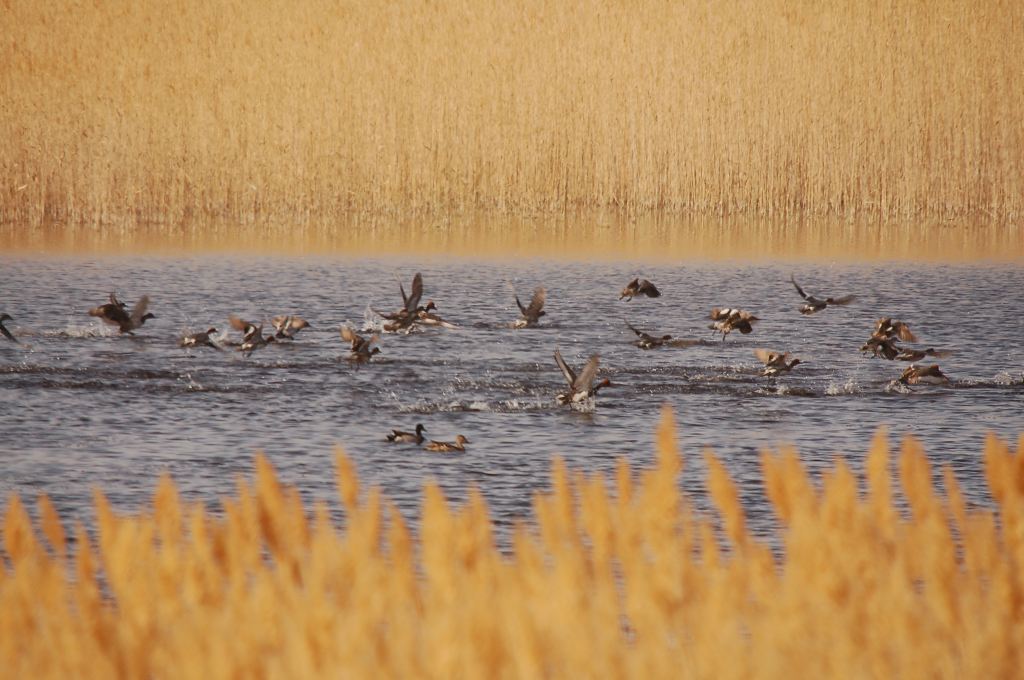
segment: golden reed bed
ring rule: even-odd
[[[1024,660],[1024,456],[991,437],[983,453],[995,510],[967,508],[952,472],[944,469],[940,494],[920,444],[907,438],[897,459],[899,490],[894,489],[885,435],[876,436],[866,460],[866,493],[842,459],[820,480],[811,480],[793,451],[763,458],[765,490],[785,528],[783,554],[779,559],[747,533],[734,482],[709,452],[707,486],[719,514],[697,517],[678,489],[682,468],[669,415],[657,435],[657,466],[636,476],[623,460],[614,481],[570,472],[556,459],[551,492],[534,498],[535,528],[520,527],[508,557],[495,550],[486,506],[478,493],[461,509],[450,508],[436,486],[426,487],[419,541],[412,537],[395,508],[374,489],[361,491],[349,459],[337,454],[339,492],[347,515],[344,532],[333,527],[322,505],[307,516],[295,489],[280,485],[266,459],[258,456],[254,482],[240,482],[236,497],[225,501],[223,518],[181,501],[171,480],[160,480],[151,510],[138,517],[118,517],[100,492],[96,493],[97,540],[76,527],[73,549],[50,502],[39,500],[41,539],[18,498],[8,502],[2,530],[6,565],[0,572],[0,677],[419,677],[910,678],[1019,677]],[[893,504],[897,492],[907,500],[909,520]]]
[[[423,0],[391,2],[245,0],[106,2],[4,0],[0,46],[0,222],[18,225],[102,225],[93,236],[116,238],[125,225],[171,225],[208,220],[279,225],[326,224],[354,215],[414,216],[483,213],[524,216],[600,209],[622,214],[742,215],[783,219],[821,216],[914,224],[955,219],[977,224],[1016,222],[1024,204],[1024,3],[994,0],[914,2],[839,0],[817,3],[801,0],[658,2],[527,0],[493,3]]]

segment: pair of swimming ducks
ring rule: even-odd
[[[423,435],[426,429],[422,424],[418,422],[413,433],[399,430],[392,430],[386,437],[386,441],[397,443],[407,443],[423,445],[426,440],[425,450],[435,452],[464,452],[466,444],[471,441],[462,434],[457,435],[454,442],[450,442],[431,440],[427,441]]]

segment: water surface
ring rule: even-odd
[[[654,428],[663,404],[673,406],[686,462],[682,483],[699,507],[706,507],[702,450],[712,447],[739,484],[754,530],[765,535],[775,526],[763,496],[759,457],[763,448],[795,443],[806,466],[819,473],[842,454],[860,471],[871,435],[886,425],[894,442],[906,433],[921,437],[934,464],[952,466],[972,503],[988,505],[980,453],[987,432],[1015,441],[1024,426],[1022,327],[1024,270],[1010,265],[664,263],[511,262],[488,259],[392,259],[209,255],[196,257],[9,257],[0,259],[0,299],[22,344],[0,343],[0,496],[49,494],[65,518],[91,521],[91,491],[100,486],[122,511],[145,506],[160,472],[170,471],[186,497],[215,505],[251,467],[254,451],[264,450],[285,480],[298,484],[307,498],[334,499],[333,447],[338,443],[352,457],[364,481],[380,485],[410,519],[417,515],[423,481],[436,479],[455,502],[474,484],[485,492],[500,533],[530,512],[531,494],[548,485],[551,455],[562,454],[575,469],[611,474],[620,456],[639,467],[652,464]],[[368,307],[389,310],[400,306],[398,281],[408,282],[417,270],[424,275],[426,294],[458,328],[382,337],[382,353],[366,366],[351,365],[337,330],[342,322],[369,328],[375,320]],[[954,385],[894,391],[889,384],[907,364],[864,357],[858,349],[882,315],[905,319],[926,345],[957,352],[940,363]],[[234,350],[179,350],[175,341],[182,332],[227,326],[229,313],[253,320],[298,313],[314,324],[295,339],[245,356]],[[579,413],[554,403],[563,380],[551,356],[556,347],[577,367],[594,351],[615,387],[601,393],[594,413]],[[120,335],[84,313],[114,290],[128,301],[149,293],[155,318],[133,337]],[[435,454],[383,441],[390,428],[411,429],[420,421],[430,438],[450,440],[462,432],[473,442],[465,454]],[[762,318],[753,335],[717,340],[706,324],[712,306],[741,306]],[[515,292],[525,299],[538,284],[548,287],[548,313],[541,328],[513,330]],[[804,318],[789,277],[793,270],[809,293],[859,295],[857,303]],[[807,362],[779,380],[762,378],[753,351],[757,346],[789,351]],[[653,332],[703,340],[697,346],[641,351],[623,320]],[[620,288],[636,274],[652,278],[665,294],[660,298],[618,302]]]

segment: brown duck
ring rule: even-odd
[[[110,293],[108,303],[96,307],[89,310],[88,315],[100,318],[105,323],[118,327],[120,333],[133,334],[133,331],[139,328],[149,319],[156,318],[152,313],[148,313],[149,298],[145,294],[140,298],[129,314],[125,304],[118,300],[114,293]]]
[[[627,284],[621,292],[619,300],[625,299],[629,301],[636,296],[646,296],[652,298],[660,297],[661,293],[653,283],[646,279],[635,278]]]

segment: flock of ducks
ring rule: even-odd
[[[242,334],[239,341],[216,342],[217,327],[180,337],[179,347],[224,349],[222,345],[233,346],[247,355],[275,342],[294,341],[299,332],[312,326],[307,320],[295,315],[274,316],[270,321],[274,331],[264,336],[264,324],[247,321],[233,315],[228,318],[231,327]],[[393,312],[373,311],[383,319],[382,332],[407,334],[419,327],[456,328],[453,324],[440,317],[433,299],[421,304],[424,289],[422,275],[416,272],[408,293],[400,282],[402,306]],[[907,323],[889,317],[880,318],[861,351],[882,359],[915,362],[931,357],[941,358],[950,355],[948,350],[906,348],[898,343],[918,341]],[[599,391],[613,385],[608,378],[598,380],[599,354],[592,354],[577,374],[556,348],[554,359],[566,382],[566,389],[556,395],[557,404],[574,406],[593,402]],[[147,310],[151,300],[144,294],[131,309],[112,292],[107,302],[88,310],[89,315],[117,328],[121,334],[132,334],[156,316]],[[711,311],[709,328],[724,341],[733,330],[745,335],[752,333],[759,317],[743,309],[715,307]],[[423,424],[417,424],[414,433],[394,429],[386,438],[388,442],[422,445],[428,451],[449,452],[464,451],[469,440],[460,433],[453,442],[425,440]],[[380,351],[378,334],[363,336],[347,324],[339,328],[341,338],[349,347],[348,360],[360,364],[370,362]],[[515,295],[520,316],[510,324],[517,329],[535,327],[545,315],[546,289],[537,286],[527,306]],[[762,376],[773,378],[789,372],[803,362],[789,353],[759,348],[753,352],[764,365]],[[892,382],[904,385],[949,384],[949,379],[936,364],[921,366],[914,363]],[[701,344],[702,340],[674,338],[670,335],[652,335],[625,321],[627,328],[636,336],[635,345],[644,350],[666,347],[684,347]],[[791,282],[804,302],[798,310],[804,315],[813,315],[828,308],[848,305],[857,298],[853,295],[821,298],[807,294],[791,275]],[[657,298],[662,294],[651,281],[637,277],[624,286],[619,299],[629,301],[637,297]],[[0,335],[17,344],[17,339],[2,323],[14,319],[5,313],[0,315]]]

